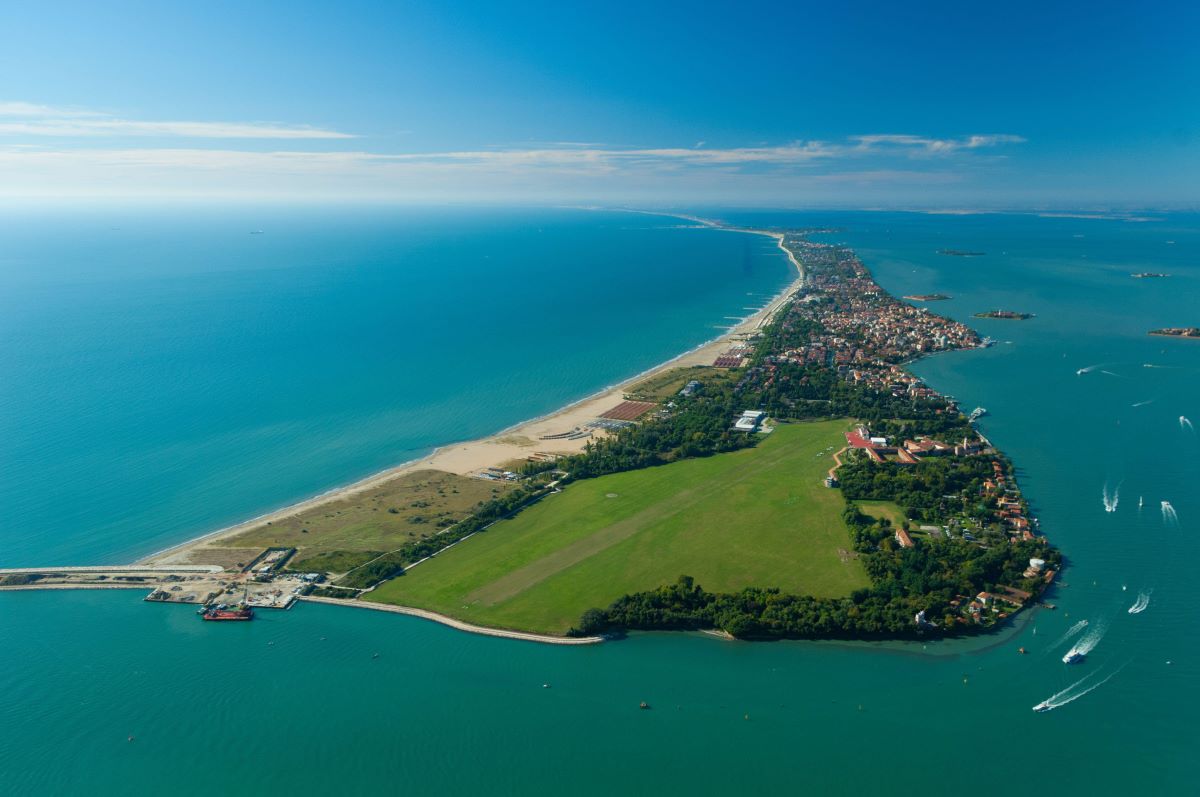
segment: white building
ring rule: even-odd
[[[762,411],[752,410],[746,410],[738,420],[734,424],[735,428],[742,431],[751,432],[756,430],[765,417],[766,413]]]

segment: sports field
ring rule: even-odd
[[[788,592],[821,596],[841,596],[870,583],[851,551],[848,532],[840,516],[845,506],[840,491],[822,486],[833,452],[841,443],[846,421],[780,425],[757,448],[582,481],[424,563],[365,596],[371,600],[429,609],[482,625],[552,633],[566,632],[588,608],[605,606],[625,593],[654,588],[687,573],[709,591],[732,591],[748,586],[776,586]]]

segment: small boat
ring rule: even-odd
[[[1037,712],[1042,713],[1049,711],[1053,708],[1048,701],[1044,701],[1033,707],[1033,711]]]
[[[649,704],[645,701],[641,701],[639,705],[639,709],[646,710],[650,708]]]
[[[1081,662],[1086,658],[1085,654],[1073,649],[1064,655],[1062,661],[1066,664],[1073,664]]]

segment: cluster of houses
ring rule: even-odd
[[[919,380],[892,366],[925,353],[981,346],[979,336],[967,326],[897,300],[877,285],[864,265],[847,249],[802,240],[788,239],[787,245],[805,265],[806,282],[792,311],[821,325],[822,331],[812,335],[806,343],[781,355],[782,359],[795,363],[847,367],[855,380],[865,380],[880,388],[894,380],[906,390],[915,382],[920,390]]]
[[[1019,610],[1032,596],[1030,592],[1007,586],[998,586],[995,592],[982,591],[974,597],[959,595],[949,602],[950,608],[957,613],[956,622],[965,624],[970,623],[987,625],[998,620],[1006,618],[1011,612]]]
[[[894,461],[900,464],[910,465],[918,462],[925,457],[950,455],[959,456],[972,456],[982,453],[985,449],[985,442],[980,439],[971,440],[965,437],[958,443],[950,444],[923,436],[905,440],[899,444],[894,444],[888,437],[872,436],[866,426],[860,425],[854,430],[845,434],[847,447],[863,451],[867,457],[876,462]]]
[[[1008,483],[1003,466],[998,460],[993,460],[993,477],[985,480],[982,487],[983,496],[994,503],[997,518],[1013,538],[1032,540],[1034,537],[1031,520],[1027,515],[1027,507],[1016,486]]]
[[[880,392],[887,392],[896,397],[907,397],[915,399],[937,399],[942,397],[936,391],[928,387],[917,377],[909,373],[899,366],[891,364],[877,364],[872,367],[863,366],[855,367],[847,366],[839,367],[839,375],[851,383],[867,387]]]

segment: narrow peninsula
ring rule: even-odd
[[[699,223],[774,238],[801,277],[726,335],[613,389],[479,441],[457,445],[350,486],[156,554],[128,567],[28,568],[0,571],[0,588],[132,588],[150,590],[147,601],[200,604],[206,619],[245,619],[256,609],[286,608],[299,599],[393,611],[447,623],[462,630],[544,642],[595,642],[629,630],[714,630],[735,638],[872,639],[936,638],[985,632],[1038,600],[1056,576],[1062,558],[1042,534],[1016,482],[1013,464],[973,426],[982,410],[969,415],[903,367],[926,354],[987,346],[970,327],[898,300],[880,287],[851,249],[813,240],[822,230],[737,228],[688,217]],[[934,294],[906,298],[925,301],[949,298]]]

